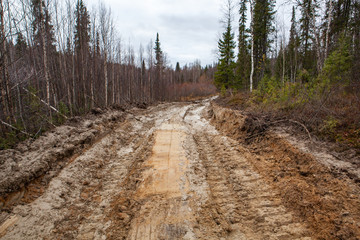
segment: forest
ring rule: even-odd
[[[170,66],[166,52],[161,48],[159,33],[154,33],[155,40],[150,40],[146,46],[140,45],[137,50],[131,43],[124,44],[114,22],[110,7],[99,1],[95,12],[90,12],[83,0],[74,1],[42,0],[0,0],[0,62],[1,70],[0,85],[0,123],[1,127],[0,140],[0,149],[7,148],[28,137],[35,138],[47,130],[59,125],[69,118],[89,112],[92,108],[142,106],[160,101],[171,101],[212,94],[216,91],[212,83],[214,72],[214,66],[202,67],[199,60],[181,67],[178,62],[175,67]]]
[[[228,104],[263,116],[276,122],[287,120],[298,122],[305,125],[309,130],[334,141],[346,143],[360,148],[360,46],[360,2],[356,0],[303,0],[285,1],[279,6],[292,9],[290,31],[285,31],[286,24],[275,10],[275,0],[242,0],[238,2],[227,0],[223,17],[224,31],[218,42],[218,49],[219,53],[217,70],[215,74],[215,84],[224,97],[228,96]],[[234,11],[238,17],[238,25],[233,26]]]
[[[84,1],[32,0],[0,0],[0,59],[1,65],[0,92],[0,149],[7,148],[28,137],[35,138],[45,131],[61,124],[68,118],[86,113],[95,108],[135,106],[143,106],[161,101],[175,101],[211,95],[218,91],[225,97],[229,96],[230,104],[277,116],[290,116],[308,127],[335,140],[350,142],[354,146],[359,146],[360,104],[360,29],[360,3],[356,0],[301,0],[285,1],[279,5],[292,10],[290,28],[286,31],[286,25],[275,8],[276,0],[226,0],[222,2],[224,14],[221,20],[224,29],[218,42],[218,59],[214,65],[203,67],[199,61],[182,66],[178,62],[175,67],[171,66],[166,52],[161,45],[161,34],[153,32],[155,40],[150,39],[147,45],[135,46],[124,44],[109,7],[100,2],[93,12],[89,11]]]
[[[182,239],[192,240],[201,239],[269,239],[360,240],[360,0],[276,0],[186,0],[180,1],[158,0],[118,1],[102,0],[113,6],[99,2],[89,11],[90,0],[0,0],[0,236],[1,240],[26,239],[129,239],[133,240]],[[132,31],[140,35],[125,41],[123,37]],[[130,22],[116,20],[118,12],[127,13],[122,17]],[[138,38],[147,43],[134,46]],[[120,24],[134,23],[125,28]],[[215,53],[212,60],[208,52]]]

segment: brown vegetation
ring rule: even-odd
[[[296,142],[299,146],[294,146],[287,140],[277,134],[264,130],[269,129],[271,121],[250,114],[213,105],[213,122],[218,129],[226,133],[231,137],[243,143],[245,149],[241,152],[248,158],[259,173],[275,188],[280,190],[281,197],[287,208],[296,212],[296,216],[309,224],[316,239],[357,239],[360,235],[358,224],[360,220],[359,176],[346,175],[347,171],[339,165],[340,161],[332,166],[326,166],[319,160],[317,156],[305,153],[299,148],[300,139]],[[348,162],[349,159],[342,159]]]
[[[290,124],[305,133],[308,131],[315,137],[325,140],[338,143],[337,148],[339,151],[351,148],[357,149],[357,153],[360,154],[360,90],[360,85],[355,82],[348,86],[333,86],[321,95],[309,96],[309,92],[305,92],[301,94],[295,93],[286,97],[283,101],[276,99],[272,99],[272,97],[267,95],[260,97],[244,93],[240,93],[222,98],[217,100],[218,104],[242,111],[256,119],[263,128],[271,125]]]

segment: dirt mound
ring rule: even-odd
[[[93,113],[99,116],[89,115],[82,118],[79,117],[70,119],[66,124],[56,128],[35,140],[28,140],[20,144],[14,149],[0,151],[0,208],[7,207],[22,198],[29,183],[40,177],[42,178],[40,182],[45,184],[61,170],[70,158],[88,147],[108,131],[114,123],[123,120],[125,115],[122,111],[110,111],[104,112],[98,110]],[[14,194],[10,193],[17,192]]]
[[[226,108],[220,106],[215,103],[211,103],[211,109],[209,115],[211,118],[212,122],[216,125],[218,129],[234,138],[239,141],[244,142],[249,142],[256,137],[263,136],[270,125],[268,120],[261,117],[256,116],[252,114],[246,114]]]
[[[257,120],[239,111],[221,107],[213,103],[212,106],[212,122],[217,128],[236,140],[243,139],[247,139],[252,136],[253,140],[249,142],[242,141],[244,148],[243,154],[249,159],[255,168],[270,185],[279,190],[283,202],[289,210],[295,211],[297,217],[309,224],[313,232],[314,237],[318,239],[360,239],[360,234],[359,226],[360,220],[360,189],[353,179],[349,178],[346,174],[342,174],[342,170],[334,166],[331,167],[323,165],[321,160],[309,152],[305,153],[292,144],[286,139],[271,131],[263,131],[269,126],[258,124]]]

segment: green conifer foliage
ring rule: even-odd
[[[274,11],[275,1],[273,0],[255,0],[254,13],[253,25],[254,47],[255,71],[254,87],[256,87],[259,81],[261,80],[265,73],[265,69],[267,61],[267,56],[270,46],[271,42],[270,35],[274,30],[273,24],[274,20],[275,10]]]
[[[238,50],[237,66],[236,71],[237,84],[236,88],[247,89],[248,87],[248,83],[250,75],[250,61],[249,44],[248,39],[249,37],[247,31],[249,30],[246,28],[247,14],[246,16],[247,10],[247,0],[241,0],[240,5],[239,16],[240,14],[239,25]]]
[[[87,9],[82,0],[79,0],[77,3],[75,12],[76,18],[76,20],[74,38],[75,47],[76,51],[88,51],[89,49],[90,35],[90,18]]]
[[[235,80],[235,76],[234,71],[236,66],[234,61],[235,57],[235,51],[236,44],[234,40],[234,34],[232,31],[231,23],[231,19],[229,17],[227,20],[227,24],[225,32],[222,34],[222,38],[218,42],[219,57],[218,61],[217,71],[215,74],[215,85],[219,88],[225,87],[227,89],[232,88],[236,85]]]
[[[154,50],[155,50],[155,57],[156,61],[155,66],[161,68],[163,64],[163,53],[161,49],[161,46],[159,38],[159,33],[157,33],[157,37],[156,38]]]

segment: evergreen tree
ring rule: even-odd
[[[87,61],[90,54],[90,18],[87,9],[82,0],[78,0],[76,5],[75,14],[75,26],[74,39],[75,55],[77,60],[76,69],[77,76],[78,78],[77,91],[83,92],[83,96],[81,96],[79,103],[85,107],[87,106],[87,101],[86,103],[87,95],[87,88],[86,79],[88,79],[88,74],[90,73],[87,69],[88,65]]]
[[[316,0],[303,0],[300,3],[301,18],[300,19],[300,33],[301,31],[300,37],[302,49],[302,67],[307,70],[311,70],[316,64],[315,53],[311,48],[314,40],[314,36],[312,26],[312,21],[316,14],[316,10],[317,4]]]
[[[51,17],[45,4],[43,0],[32,0],[32,17],[33,15],[32,27],[34,38],[35,45],[40,46],[42,41],[41,38],[41,26],[43,23],[44,29],[44,36],[45,44],[47,52],[51,54],[56,52],[56,47],[55,42],[56,42],[54,34],[54,28],[52,24],[51,23]],[[42,7],[39,5],[42,4]]]
[[[176,83],[179,83],[180,81],[180,76],[181,70],[179,62],[176,63],[175,73],[175,77]]]
[[[236,87],[245,89],[247,88],[247,84],[250,74],[250,57],[249,50],[248,35],[246,27],[247,15],[246,16],[247,10],[247,0],[241,0],[240,4],[240,8],[239,12],[240,16],[239,21],[239,27],[238,48],[237,67],[236,71],[237,77],[236,75],[238,86]]]
[[[271,42],[270,35],[274,32],[273,21],[274,21],[275,9],[274,11],[275,0],[256,0],[254,7],[253,32],[254,42],[254,49],[255,69],[255,73],[254,86],[256,87],[258,82],[262,79],[265,73],[265,70],[267,58],[267,54],[269,50]]]
[[[75,48],[77,52],[82,51],[89,51],[90,37],[90,18],[87,9],[82,0],[78,0],[77,3],[75,12],[76,20],[75,27],[74,40]]]
[[[155,50],[155,61],[156,59],[155,66],[158,68],[162,68],[163,62],[163,54],[161,49],[159,37],[159,33],[157,33],[157,37],[156,38],[154,50]]]
[[[54,62],[49,61],[51,58],[47,55],[53,55],[56,53],[55,40],[53,28],[48,10],[43,0],[31,0],[32,8],[32,13],[33,19],[32,23],[34,39],[35,45],[41,53],[42,59],[42,64],[44,76],[46,87],[46,100],[48,104],[50,104],[51,86],[50,78],[50,73],[55,71],[49,71],[49,69],[55,69]],[[49,111],[50,119],[52,114],[50,109]]]
[[[180,72],[181,70],[179,62],[177,62],[176,65],[176,69],[175,70],[176,72]]]
[[[162,74],[164,66],[163,65],[163,53],[161,49],[161,46],[159,38],[159,33],[157,33],[154,50],[155,52],[155,58],[156,62],[155,63],[156,79],[157,79],[154,84],[155,90],[155,96],[158,98],[163,97],[163,89],[159,89],[164,87],[164,84],[162,84]]]
[[[321,74],[322,80],[326,83],[325,86],[327,86],[330,82],[330,84],[342,82],[343,84],[347,84],[349,79],[349,73],[351,69],[352,61],[352,56],[350,55],[349,46],[350,45],[348,40],[345,36],[345,33],[340,38],[335,49],[328,57],[325,61],[323,69]]]
[[[235,82],[235,76],[234,71],[236,66],[234,61],[235,57],[234,51],[236,46],[234,39],[234,34],[232,31],[230,13],[227,18],[227,23],[225,32],[222,34],[222,38],[218,40],[218,44],[219,56],[217,70],[215,74],[215,85],[219,88],[232,88],[236,85]]]
[[[297,25],[295,12],[295,8],[293,5],[292,11],[291,26],[290,31],[288,48],[287,50],[288,60],[290,68],[288,74],[288,76],[291,81],[291,82],[295,82],[296,78],[296,74],[298,67],[298,53],[299,41],[299,37],[297,33]]]
[[[352,7],[352,1],[350,0],[336,0],[338,1],[330,0],[334,2],[333,5],[333,14],[332,12],[333,19],[331,23],[331,29],[330,33],[331,37],[330,36],[332,45],[334,45],[339,39],[342,35],[342,33],[346,33],[348,29],[350,24]],[[359,1],[355,1],[353,2],[357,2]]]
[[[17,58],[19,58],[23,56],[25,51],[26,51],[27,47],[27,44],[23,35],[20,31],[17,35],[17,37],[15,47],[16,54]]]
[[[360,23],[360,3],[359,1],[355,1],[353,8],[353,14],[351,22],[351,38],[353,39],[352,48],[353,61],[352,76],[353,81],[357,81],[360,82],[360,27],[359,29]]]

